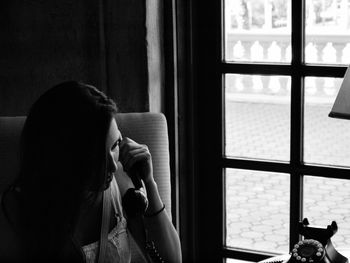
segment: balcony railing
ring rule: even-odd
[[[256,32],[248,31],[244,32],[228,33],[226,36],[226,49],[225,60],[229,62],[266,62],[291,63],[291,47],[290,34],[287,34],[288,30],[280,31],[281,30],[269,31],[261,30]],[[226,95],[228,99],[237,100],[260,100],[279,103],[288,102],[290,89],[290,78],[283,76],[276,76],[264,77],[258,76],[226,75]],[[335,33],[320,33],[314,34],[307,34],[305,46],[305,62],[307,63],[347,65],[350,64],[350,35]],[[340,83],[340,79],[332,78],[325,78],[307,77],[305,80],[305,91],[308,102],[315,103],[333,103],[334,97],[338,90]]]
[[[233,33],[226,34],[226,61],[262,61],[283,62],[290,63],[291,57],[290,35],[278,30],[277,32],[271,31],[269,32],[263,31],[252,32],[252,31]],[[322,32],[315,34],[307,34],[306,39],[305,61],[309,63],[346,64],[350,64],[350,34],[328,33],[323,33]]]

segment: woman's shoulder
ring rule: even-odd
[[[15,228],[19,220],[18,208],[18,204],[14,195],[13,191],[8,191],[0,194],[0,245],[0,262],[15,261],[20,261],[20,255],[22,255],[20,248],[20,238]]]

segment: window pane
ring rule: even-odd
[[[306,13],[305,60],[308,63],[346,64],[350,63],[350,0],[324,0],[322,1],[306,0]]]
[[[318,225],[324,228],[332,222],[330,221],[336,221],[338,227],[338,231],[332,239],[332,241],[336,248],[348,248],[350,245],[350,200],[350,180],[335,179],[318,177],[304,176],[304,217],[308,218],[310,225]]]
[[[309,77],[305,79],[305,107],[304,130],[304,161],[308,163],[313,163],[331,165],[350,166],[350,156],[349,152],[350,146],[350,121],[346,120],[336,119],[327,117],[330,112],[341,84],[342,78],[319,78]]]
[[[226,169],[226,246],[235,247],[270,252],[285,253],[289,252],[289,189],[289,175],[285,174],[273,173],[235,169]]]
[[[226,156],[256,158],[261,159],[289,161],[290,129],[290,78],[283,76],[270,76],[250,75],[228,74],[225,77],[225,136],[225,152]]]
[[[291,62],[291,56],[291,0],[225,0],[224,9],[225,9],[224,16],[225,29],[224,31],[225,55],[224,59],[227,61],[240,61],[261,62],[265,61],[274,62]]]

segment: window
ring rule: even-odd
[[[218,120],[209,129],[214,134],[222,137],[210,146],[218,156],[212,156],[212,165],[217,177],[211,176],[212,183],[221,190],[214,201],[222,210],[222,218],[214,222],[222,222],[222,227],[217,226],[217,231],[222,235],[221,258],[230,262],[237,260],[258,261],[275,254],[286,254],[300,238],[297,232],[297,223],[306,216],[312,225],[327,226],[334,219],[340,228],[333,240],[336,247],[348,247],[350,243],[350,195],[347,190],[350,186],[350,135],[350,121],[332,119],[328,117],[350,59],[350,0],[222,0],[220,6],[212,7],[213,16],[199,15],[200,19],[219,20],[199,31],[198,35],[214,33],[216,44],[207,37],[206,51],[202,56],[213,56],[211,61],[216,69],[209,77],[210,70],[205,70],[206,64],[198,67],[204,71],[200,76],[207,80],[214,79],[210,84],[214,84],[198,104],[199,112],[210,102]],[[197,42],[206,38],[199,36]],[[199,117],[199,123],[205,117]],[[200,155],[206,161],[204,154]],[[210,47],[214,55],[209,52]]]
[[[256,0],[224,0],[223,5],[223,59],[224,99],[224,163],[223,167],[225,186],[224,192],[225,204],[225,241],[224,246],[226,250],[245,249],[257,254],[270,253],[288,253],[291,246],[297,241],[296,224],[302,217],[308,217],[311,224],[327,226],[335,219],[341,229],[334,238],[335,246],[342,247],[350,246],[350,195],[346,192],[350,185],[350,176],[344,176],[336,166],[350,167],[350,157],[347,150],[350,145],[350,138],[348,134],[350,123],[342,120],[330,119],[328,115],[341,83],[345,64],[350,62],[350,19],[349,1],[330,0],[326,1]],[[240,160],[240,165],[236,165],[236,160]],[[265,73],[270,69],[271,73]]]

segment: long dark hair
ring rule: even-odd
[[[73,81],[68,81],[55,86],[43,94],[33,105],[26,120],[21,137],[21,163],[20,172],[14,186],[20,189],[22,231],[28,256],[37,260],[47,261],[62,260],[65,248],[74,246],[73,235],[82,204],[99,192],[103,190],[105,183],[105,161],[106,156],[105,143],[108,129],[111,121],[117,111],[115,103],[104,94],[92,86]]]

